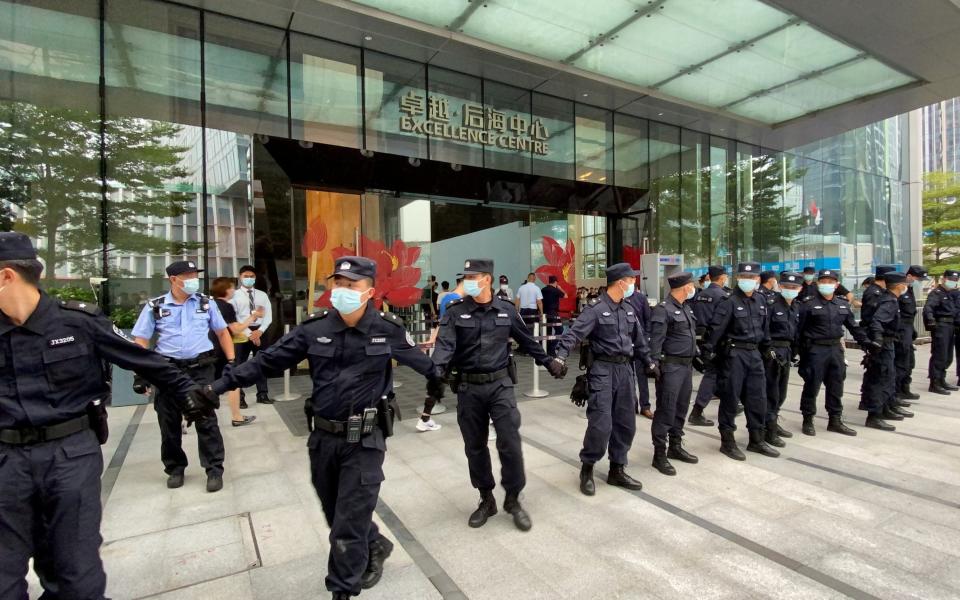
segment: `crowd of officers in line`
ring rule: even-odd
[[[494,294],[492,259],[468,259],[460,275],[465,296],[450,303],[441,321],[432,357],[419,348],[398,317],[374,306],[376,263],[363,257],[341,257],[334,267],[331,304],[249,360],[238,365],[215,303],[199,291],[196,265],[181,260],[167,267],[172,291],[144,310],[136,341],[129,339],[91,304],[54,301],[38,287],[42,267],[27,236],[0,232],[0,506],[0,598],[25,598],[29,558],[49,596],[103,600],[107,582],[99,552],[101,451],[106,438],[107,361],[133,371],[159,389],[154,398],[161,429],[161,454],[170,489],[182,486],[187,460],[180,446],[180,418],[195,424],[209,492],[222,488],[224,452],[215,412],[220,396],[307,361],[314,389],[305,403],[311,478],[330,529],[330,550],[325,581],[335,600],[348,598],[378,584],[393,546],[372,521],[382,480],[384,455],[396,412],[392,368],[395,361],[425,376],[428,399],[440,400],[448,386],[458,396],[457,415],[472,484],[481,497],[467,524],[477,529],[498,512],[488,439],[491,423],[501,464],[502,507],[520,531],[531,530],[532,519],[519,500],[526,483],[515,388],[514,343],[558,380],[568,374],[567,359],[577,350],[584,372],[570,396],[587,407],[587,424],[580,455],[580,490],[595,495],[594,464],[608,457],[607,484],[639,491],[643,485],[625,471],[636,428],[638,393],[654,378],[657,402],[652,424],[653,466],[668,476],[677,473],[670,460],[693,464],[699,460],[682,446],[695,367],[705,370],[704,381],[720,399],[721,452],[739,461],[745,458],[733,437],[741,405],[750,435],[747,450],[773,457],[789,435],[777,422],[792,364],[799,360],[804,434],[813,435],[818,390],[825,385],[830,431],[855,435],[842,421],[843,328],[867,351],[862,402],[867,426],[892,431],[887,421],[907,417],[913,346],[912,316],[917,308],[907,284],[927,275],[915,265],[906,274],[878,267],[877,283],[865,293],[863,320],[857,325],[848,302],[837,294],[838,273],[825,268],[815,278],[787,271],[772,279],[753,262],[738,264],[736,289],[724,288],[725,270],[711,266],[706,289],[698,290],[688,272],[669,277],[670,295],[656,307],[637,303],[637,271],[624,262],[607,268],[607,288],[583,308],[550,356],[530,333],[514,305]],[[924,321],[934,334],[931,391],[950,389],[944,379],[954,342],[956,272],[948,272],[925,306]],[[229,361],[215,380],[206,358],[217,340]],[[700,407],[688,415],[691,424],[710,425]]]

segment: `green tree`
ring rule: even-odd
[[[19,229],[42,243],[39,253],[46,266],[45,275],[48,280],[54,279],[57,267],[66,263],[82,275],[98,275],[101,237],[100,119],[97,113],[84,110],[38,106],[20,102],[5,102],[0,104],[0,195],[6,210],[0,213],[0,229]],[[147,254],[181,253],[195,244],[173,242],[151,234],[140,220],[148,216],[165,218],[183,215],[194,195],[175,190],[174,185],[190,173],[181,165],[181,158],[187,148],[174,145],[173,141],[181,128],[175,124],[132,118],[117,118],[106,121],[105,136],[107,183],[111,193],[107,211],[108,238],[110,251]],[[14,219],[13,206],[20,207]]]
[[[960,174],[952,172],[931,172],[924,175],[923,207],[923,243],[925,264],[933,274],[940,274],[946,269],[960,269],[960,201]]]

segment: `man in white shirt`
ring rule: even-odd
[[[515,303],[522,317],[528,328],[532,328],[533,324],[539,319],[539,315],[543,313],[542,292],[535,282],[536,277],[534,273],[529,273],[526,282],[518,288]]]
[[[236,361],[239,366],[253,355],[264,349],[262,336],[272,323],[272,309],[270,299],[264,291],[254,288],[256,281],[256,274],[254,266],[246,265],[240,268],[239,277],[239,286],[230,301],[235,307],[238,321],[243,322],[250,314],[251,310],[259,308],[264,314],[263,318],[254,320],[244,332],[234,338],[236,351]],[[258,403],[273,404],[273,400],[269,398],[267,381],[265,377],[256,382]],[[243,389],[241,391],[241,408],[246,407]]]

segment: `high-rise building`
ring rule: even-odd
[[[923,116],[923,172],[960,172],[960,98],[952,98],[922,108]]]

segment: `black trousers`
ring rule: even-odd
[[[646,373],[646,364],[641,361],[634,361],[634,366],[635,376],[637,381],[639,406],[641,410],[651,408],[649,386],[649,382]]]
[[[801,352],[798,373],[804,381],[801,397],[801,411],[805,417],[817,414],[817,396],[822,385],[826,390],[826,399],[825,404],[828,415],[841,415],[843,411],[842,398],[846,369],[843,350],[839,344],[825,346],[812,344]]]
[[[562,336],[564,329],[561,318],[557,315],[547,315],[547,323],[555,323],[555,325],[548,325],[546,329],[549,336]],[[554,356],[559,340],[548,340],[546,350],[548,355]]]
[[[45,591],[42,598],[63,599],[102,600],[105,592],[106,578],[99,552],[102,539],[99,531],[102,514],[100,500],[103,459],[99,443],[90,429],[60,439],[27,446],[0,444],[0,599],[26,600],[28,560],[33,557],[35,570]]]
[[[636,378],[632,362],[620,364],[595,361],[588,373],[589,399],[587,405],[587,418],[588,422],[580,455],[581,462],[585,464],[594,464],[603,458],[604,454],[608,452],[610,462],[624,465],[628,462],[627,455],[632,445],[636,430]]]
[[[717,389],[718,375],[715,367],[711,362],[707,362],[704,366],[704,370],[701,379],[695,401],[695,405],[704,408],[708,405],[710,401],[714,396]]]
[[[651,429],[652,442],[655,448],[666,448],[668,438],[680,438],[684,435],[683,428],[689,407],[692,390],[692,366],[676,363],[662,362],[660,366],[661,372],[661,379],[655,383],[656,397],[656,408]],[[646,387],[646,377],[640,384],[641,388]]]
[[[884,342],[881,349],[875,352],[871,356],[864,374],[864,381],[861,391],[861,406],[872,414],[880,414],[885,406],[892,406],[895,400],[896,390],[895,385],[896,379],[895,362],[895,350],[893,341]]]
[[[156,391],[155,406],[161,433],[161,458],[167,474],[182,473],[188,465],[188,460],[182,448],[182,432],[181,425],[183,417],[174,396]],[[209,475],[222,475],[225,450],[215,413],[194,423],[194,427],[197,434],[198,448],[201,465]],[[200,385],[212,383],[215,366],[212,364],[183,371]]]
[[[912,372],[916,364],[914,340],[915,332],[913,324],[901,324],[899,332],[900,337],[900,341],[896,343],[895,348],[896,390],[903,390],[908,388],[912,382]]]
[[[747,423],[747,429],[751,431],[765,429],[766,420],[767,402],[766,398],[764,365],[759,350],[730,348],[725,356],[723,367],[724,373],[719,387],[720,395],[720,405],[718,419],[718,428],[722,431],[736,431],[736,421],[738,403],[743,405]]]
[[[952,323],[936,324],[932,332],[931,356],[929,364],[929,378],[933,381],[941,380],[945,379],[946,373],[953,361],[955,331]]]
[[[776,424],[780,408],[786,399],[790,371],[791,349],[783,347],[773,347],[777,355],[777,360],[765,360],[764,363],[767,401],[766,416],[767,425]]]
[[[263,346],[258,346],[250,341],[240,343],[234,343],[236,363],[238,366],[244,363],[252,356],[256,356],[262,350],[266,348]],[[266,377],[263,377],[256,382],[256,387],[258,395],[268,393],[268,383]],[[241,398],[245,397],[244,391],[241,387]],[[261,340],[265,339],[261,337]]]
[[[512,382],[505,377],[497,381],[480,384],[461,383],[458,394],[457,418],[464,442],[464,449],[468,462],[471,482],[474,488],[484,491],[494,490],[495,484],[488,445],[489,424],[492,419],[497,436],[496,445],[501,465],[501,484],[508,494],[519,494],[526,484],[520,435],[521,418],[517,405]]]
[[[327,574],[325,581],[327,590],[360,595],[360,579],[367,566],[370,544],[382,537],[372,518],[376,506],[381,484],[384,480],[383,465],[386,447],[382,432],[376,427],[373,432],[356,443],[348,443],[344,437],[317,430],[311,433],[308,443],[312,483],[319,498],[330,532],[329,536],[330,550]]]

